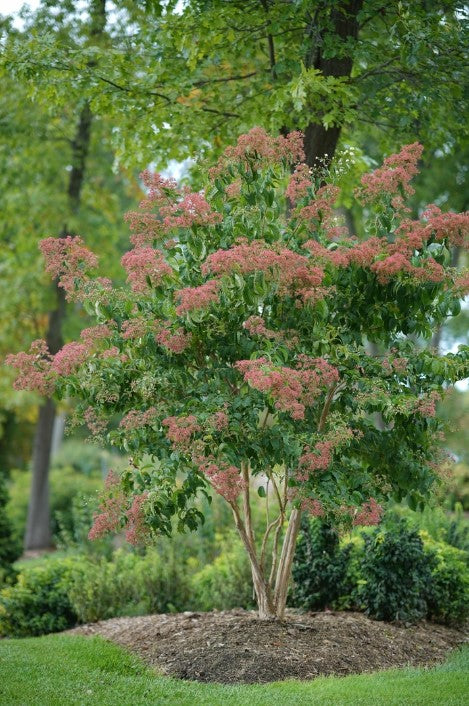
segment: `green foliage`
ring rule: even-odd
[[[459,625],[463,624],[469,616],[469,577],[468,564],[469,554],[441,542],[437,542],[427,539],[425,543],[425,547],[431,568],[431,582],[427,597],[428,615],[434,621],[448,624]]]
[[[205,566],[191,577],[191,591],[192,599],[191,604],[195,609],[204,611],[215,610],[222,610],[239,607],[248,608],[255,608],[255,599],[253,593],[251,572],[247,556],[239,540],[225,541],[221,553],[212,563]]]
[[[2,474],[0,472],[0,587],[5,580],[10,580],[14,577],[13,562],[21,555],[21,544],[14,535],[11,519],[6,512],[6,508],[8,497],[6,482]]]
[[[67,559],[57,561],[51,560],[41,566],[36,566],[30,569],[26,568],[19,574],[15,585],[4,588],[0,593],[0,635],[21,637],[29,635],[39,635],[45,633],[64,630],[76,624],[77,616],[73,608],[68,595],[68,587],[71,573],[75,566],[74,559]]]
[[[343,592],[343,587],[346,575],[350,562],[350,556],[352,545],[340,546],[339,537],[336,529],[323,522],[304,518],[301,532],[298,539],[293,568],[293,580],[294,584],[291,600],[292,605],[309,610],[320,610],[326,607],[332,607]]]
[[[427,612],[426,597],[428,593],[431,580],[431,573],[427,557],[424,551],[423,543],[417,531],[408,529],[404,522],[391,531],[376,530],[372,535],[365,537],[364,553],[361,562],[361,573],[364,583],[359,590],[359,598],[369,616],[382,620],[392,620],[413,621],[424,617]]]

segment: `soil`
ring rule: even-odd
[[[136,653],[147,663],[167,675],[182,679],[223,683],[262,683],[286,679],[311,679],[321,675],[347,675],[395,667],[429,665],[442,661],[450,650],[464,642],[464,633],[458,630],[426,622],[409,627],[374,621],[359,613],[327,612],[305,614],[289,611],[284,622],[259,620],[254,612],[242,610],[220,611],[222,612],[169,614],[116,618],[78,627],[68,632],[85,635],[100,635]]]

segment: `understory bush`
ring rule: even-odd
[[[0,472],[0,586],[6,581],[12,580],[15,574],[13,567],[13,562],[21,555],[21,545],[14,533],[13,527],[10,519],[5,512],[5,507],[8,501],[8,497],[5,480]]]
[[[192,576],[191,585],[193,603],[191,607],[198,610],[207,611],[217,609],[221,610],[240,607],[245,608],[254,608],[256,604],[253,592],[250,565],[240,541],[232,541],[212,563],[205,566]]]
[[[330,529],[317,519],[309,521],[309,526],[300,535],[293,569],[294,583],[291,598],[291,605],[312,610],[325,608],[362,610],[374,619],[387,620],[415,621],[425,617],[437,622],[454,625],[461,624],[469,617],[469,580],[466,552],[431,536],[428,530],[418,530],[416,522],[412,527],[407,520],[390,515],[386,522],[377,529],[362,530],[341,540],[330,534]],[[447,519],[444,528],[455,541],[464,544],[464,520]],[[431,527],[428,516],[424,523]],[[434,531],[438,523],[433,522]],[[438,525],[441,531],[442,519]]]
[[[0,635],[13,637],[34,636],[46,633],[64,630],[76,624],[77,616],[69,596],[70,577],[72,570],[77,570],[76,561],[70,558],[58,560],[49,560],[41,566],[35,566],[20,573],[15,585],[4,588],[0,593]]]
[[[341,594],[349,562],[352,545],[340,547],[338,531],[329,525],[316,519],[311,521],[304,517],[302,524],[302,530],[298,540],[293,571],[293,586],[291,604],[309,610],[319,610],[333,605]]]

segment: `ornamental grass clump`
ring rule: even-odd
[[[16,385],[77,399],[76,418],[87,422],[93,433],[128,452],[131,465],[121,477],[110,477],[91,534],[96,537],[107,531],[125,531],[130,542],[151,542],[156,534],[195,528],[204,520],[196,496],[216,491],[227,501],[249,559],[260,617],[283,616],[302,512],[323,517],[332,525],[374,524],[380,520],[382,501],[389,497],[408,498],[414,506],[423,503],[439,475],[442,460],[435,406],[447,386],[468,375],[469,348],[442,355],[415,347],[413,336],[427,337],[447,316],[457,314],[469,279],[450,267],[450,248],[467,246],[469,214],[443,213],[433,205],[417,220],[410,219],[405,202],[422,148],[414,143],[386,160],[382,168],[363,178],[356,197],[366,204],[365,240],[348,233],[335,215],[339,187],[305,165],[301,132],[273,138],[256,127],[226,151],[208,174],[205,191],[193,195],[170,179],[146,172],[141,176],[147,193],[137,210],[127,215],[133,247],[122,259],[129,285],[114,288],[109,280],[91,275],[97,261],[79,238],[46,239],[42,246],[48,269],[71,301],[79,299],[98,325],[53,357],[42,342],[8,360],[20,371]],[[254,532],[250,502],[252,491],[266,499],[266,527],[261,536]],[[371,341],[387,351],[382,357],[369,356],[366,344]],[[117,414],[123,419],[116,430],[107,425]]]

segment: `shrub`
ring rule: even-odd
[[[431,569],[431,581],[427,595],[428,617],[436,622],[455,625],[464,623],[469,616],[469,577],[466,563],[467,559],[466,553],[442,542],[436,542],[422,534]]]
[[[350,544],[342,548],[339,543],[339,536],[336,530],[329,525],[316,519],[310,520],[304,518],[302,525],[302,531],[298,540],[293,569],[293,578],[294,584],[291,601],[292,605],[304,608],[308,610],[320,610],[328,606],[332,606],[343,592],[343,583],[346,575],[351,549]]]
[[[0,635],[14,637],[33,636],[66,629],[76,624],[77,616],[69,598],[68,591],[70,575],[75,563],[72,559],[50,560],[43,565],[25,569],[20,573],[16,585],[4,588],[0,593]]]
[[[241,545],[238,541],[231,542],[227,541],[221,554],[210,564],[201,569],[192,577],[191,584],[193,595],[194,607],[199,610],[222,610],[240,607],[247,608],[253,608],[256,604],[253,594],[251,573],[249,563]]]
[[[410,621],[419,619],[425,616],[427,611],[426,597],[431,583],[431,573],[428,559],[424,551],[423,543],[417,531],[408,528],[405,522],[400,522],[392,532],[380,528],[365,538],[365,550],[360,564],[361,572],[364,583],[359,589],[358,594],[367,614],[381,620],[403,620]]]
[[[13,567],[13,562],[21,555],[21,545],[17,538],[14,536],[12,524],[10,519],[5,512],[8,496],[5,481],[0,473],[0,585],[6,581],[12,580],[15,574]]]

